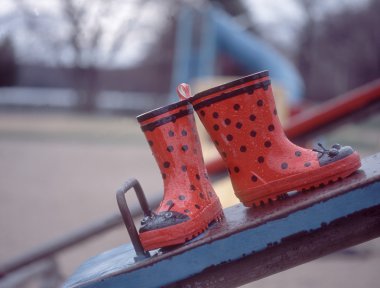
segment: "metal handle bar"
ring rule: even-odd
[[[150,257],[149,252],[145,251],[142,245],[136,228],[131,214],[126,201],[125,194],[133,187],[138,199],[140,206],[143,211],[145,216],[151,216],[151,212],[148,205],[147,201],[141,186],[139,182],[134,178],[130,178],[124,183],[123,187],[118,190],[116,194],[117,203],[123,219],[125,225],[127,229],[131,239],[133,245],[136,252],[137,257],[134,257],[135,261],[139,261],[144,259]]]

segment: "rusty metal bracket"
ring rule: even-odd
[[[142,245],[130,211],[126,201],[125,194],[133,187],[137,197],[141,208],[144,213],[144,216],[150,216],[151,214],[145,195],[141,186],[139,182],[134,178],[129,178],[124,184],[116,193],[116,197],[118,205],[120,211],[125,225],[128,231],[130,237],[137,256],[134,258],[135,262],[148,258],[150,256],[149,252],[145,251]]]

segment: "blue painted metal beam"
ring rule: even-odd
[[[337,250],[369,240],[380,235],[380,153],[364,159],[362,168],[349,178],[313,192],[295,194],[287,199],[262,208],[252,209],[237,205],[225,210],[225,221],[215,224],[206,232],[197,239],[170,251],[162,252],[149,259],[136,263],[132,260],[135,254],[131,245],[127,244],[99,255],[85,262],[70,279],[65,283],[65,287],[157,287],[172,285],[191,285],[200,281],[211,287],[226,287],[240,285],[312,260]],[[227,272],[230,277],[223,277]]]
[[[170,102],[174,102],[178,101],[178,97],[175,93],[177,85],[184,82],[189,82],[191,76],[191,61],[193,53],[193,22],[194,12],[188,5],[183,5],[179,13],[177,20],[177,28],[175,38],[175,51],[173,65],[172,79],[171,88],[172,94],[170,94]]]

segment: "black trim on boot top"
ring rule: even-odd
[[[137,122],[142,122],[154,117],[155,117],[168,112],[174,109],[184,106],[188,105],[187,109],[192,109],[189,107],[191,107],[190,103],[188,99],[186,99],[161,107],[157,108],[153,110],[149,111],[137,116],[136,119],[139,121]]]
[[[334,144],[329,150],[324,147],[319,143],[318,142],[318,146],[322,148],[322,151],[317,149],[313,149],[313,151],[318,152],[318,159],[320,166],[324,166],[342,159],[354,153],[354,150],[349,146],[343,146],[343,147],[339,144]]]
[[[264,81],[245,87],[240,88],[232,91],[230,92],[223,93],[219,95],[206,100],[204,100],[194,105],[193,104],[194,109],[194,110],[198,110],[202,108],[221,101],[244,94],[244,93],[253,94],[255,90],[262,89],[267,90],[269,86],[270,84],[271,86],[271,80],[264,80]],[[194,97],[189,99],[192,104],[197,100],[194,95]]]
[[[164,211],[166,212],[161,212],[157,214],[152,213],[151,217],[146,216],[141,222],[142,227],[139,230],[140,233],[149,231],[159,229],[178,224],[188,221],[190,219],[189,216],[173,211]]]
[[[192,97],[195,100],[214,93],[221,92],[225,90],[245,83],[248,82],[260,79],[269,76],[269,72],[266,70],[260,72],[246,76],[230,82],[214,87],[198,93]]]
[[[175,113],[166,117],[164,117],[156,121],[149,123],[145,125],[141,126],[142,131],[148,131],[146,130],[152,131],[156,128],[165,124],[170,123],[168,122],[173,122],[173,123],[178,119],[185,116],[193,113],[193,109],[191,106],[189,109],[183,110],[182,109],[177,113]]]

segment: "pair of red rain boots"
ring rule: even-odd
[[[223,212],[219,201],[208,179],[193,115],[193,109],[197,112],[202,122],[227,166],[236,196],[247,207],[264,203],[290,191],[307,189],[313,186],[319,186],[348,176],[360,167],[360,157],[351,147],[335,144],[329,150],[321,146],[319,150],[304,149],[290,142],[285,135],[278,118],[268,73],[263,71],[202,92],[191,98],[187,84],[181,84],[177,90],[182,101],[149,112],[137,117],[140,123],[158,164],[164,180],[164,197],[153,216],[144,218],[140,230],[140,238],[145,250],[149,250],[182,243],[194,237],[206,229],[212,221],[220,219]]]

